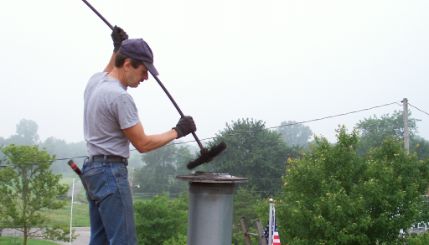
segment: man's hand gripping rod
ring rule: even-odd
[[[202,164],[210,161],[224,150],[225,150],[227,146],[224,142],[219,143],[219,144],[214,146],[209,149],[205,148],[197,136],[195,132],[191,132],[200,149],[200,156],[196,159],[188,163],[187,166],[188,169],[192,169]],[[157,76],[153,74],[149,71],[158,83],[170,100],[182,118],[184,114],[180,108],[166,88]],[[90,3],[85,0],[81,0],[109,27],[113,31],[113,26],[93,7]]]

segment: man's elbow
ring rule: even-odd
[[[135,146],[136,150],[140,153],[147,153],[149,150],[145,147],[143,147]]]
[[[146,153],[154,149],[151,147],[149,146],[151,145],[141,143],[139,144],[135,144],[134,146],[139,153]]]

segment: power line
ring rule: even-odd
[[[267,127],[267,129],[273,129],[291,126],[299,124],[309,123],[328,119],[344,116],[352,114],[358,113],[375,109],[390,106],[395,104],[401,106],[403,106],[401,104],[395,101],[395,102],[388,103],[380,105],[378,105],[367,108],[357,110],[349,111],[349,112],[332,115],[322,117],[313,119],[296,122],[281,125],[277,126]],[[58,161],[83,158],[87,158],[87,156],[74,156],[76,157],[71,157],[67,158],[67,157],[62,158],[54,159],[54,161]],[[168,146],[173,145],[177,145],[191,143],[197,142],[194,140],[188,140],[190,141],[174,142],[167,145]],[[217,137],[206,137],[208,138],[203,138],[199,140],[201,141],[205,141],[210,140],[215,138]],[[410,104],[409,105],[426,114],[429,115],[429,113],[425,112],[422,110]],[[233,136],[242,134],[245,132],[240,132],[232,134],[228,134],[229,136]],[[129,151],[134,151],[137,149],[132,149]]]
[[[358,113],[360,112],[367,111],[383,107],[389,106],[395,104],[401,106],[398,102],[392,102],[386,104],[374,106],[369,108],[361,109],[339,114],[328,116],[323,117],[309,120],[297,122],[287,124],[279,125],[281,126],[268,127],[268,129],[284,127],[291,126],[299,124],[307,123],[324,120],[347,115],[352,114]]]
[[[428,113],[425,111],[421,109],[416,106],[413,105],[409,103],[407,104],[414,108],[423,113],[429,116],[429,113]]]
[[[68,157],[68,158],[66,157],[62,158],[54,159],[54,161],[69,160],[77,158],[77,159],[84,158],[88,158],[88,156],[75,156],[73,157]]]
[[[359,113],[365,111],[367,111],[379,108],[384,107],[390,106],[395,104],[399,106],[403,106],[397,102],[390,102],[392,103],[388,103],[367,108],[352,111],[344,113],[333,115],[323,117],[319,118],[302,121],[285,124],[284,124],[277,126],[267,127],[267,129],[273,129],[291,126],[299,124],[309,123],[328,119],[344,116],[351,114]],[[195,140],[191,140],[189,141],[172,143],[171,145],[182,144],[191,143],[195,142]],[[203,141],[213,139],[217,137],[208,137],[206,138],[200,139],[200,141]],[[242,132],[236,132],[238,133],[230,134],[226,134],[229,136],[233,136],[242,134]]]
[[[351,114],[359,113],[360,112],[367,111],[383,107],[390,106],[395,104],[399,106],[402,106],[397,102],[392,102],[390,103],[384,104],[362,109],[339,114],[327,116],[319,118],[302,121],[285,124],[284,124],[277,126],[267,127],[267,129],[273,129],[291,126],[299,124],[309,123],[328,119],[344,116]],[[201,141],[206,140],[213,139],[216,137],[210,137],[202,139],[201,140]],[[232,134],[227,134],[230,136],[243,134],[240,132]],[[179,142],[175,144],[180,144],[194,142],[196,141],[189,141],[187,142]]]

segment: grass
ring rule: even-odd
[[[42,212],[43,216],[47,217],[49,226],[59,225],[68,227],[70,224],[70,203],[67,203],[64,207],[56,210],[46,210]],[[73,227],[90,227],[89,215],[89,211],[88,204],[79,202],[80,203],[74,203],[73,210]],[[151,198],[147,198],[137,197],[139,198],[134,198],[134,202],[139,201],[143,201]]]
[[[75,179],[75,191],[74,195],[73,216],[73,227],[90,227],[88,204],[84,202],[86,199],[85,192],[79,179],[75,177],[67,177],[63,176],[60,180],[60,184],[65,184],[72,188],[73,179]],[[64,207],[54,210],[46,210],[42,211],[42,215],[48,218],[47,224],[52,227],[58,225],[58,226],[67,227],[70,225],[70,197],[67,197],[67,202]]]
[[[73,227],[90,227],[88,204],[83,201],[86,200],[85,190],[84,192],[82,185],[79,180],[75,178],[76,190],[74,199],[75,201],[73,208]],[[58,225],[64,227],[68,227],[70,224],[70,200],[68,200],[66,205],[62,208],[55,210],[43,210],[42,215],[48,218],[47,224],[52,227]],[[70,185],[70,189],[73,181],[73,177],[63,177],[60,182],[64,184]],[[134,202],[142,201],[151,199],[153,197],[137,196],[133,196]]]
[[[20,245],[23,243],[23,239],[18,237],[0,237],[0,245]],[[49,241],[33,239],[29,239],[27,244],[30,245],[57,245],[57,243]]]
[[[78,180],[78,178],[66,176],[63,175],[59,182],[61,183],[59,184],[66,184],[70,186],[72,185],[73,179],[75,179],[75,184]]]
[[[47,210],[42,213],[48,218],[48,224],[52,226],[57,225],[69,227],[70,223],[70,202],[62,208],[55,210]],[[74,203],[73,210],[73,227],[90,227],[89,218],[89,212],[87,203]]]

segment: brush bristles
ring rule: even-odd
[[[208,150],[205,149],[201,151],[201,156],[196,159],[188,163],[187,166],[188,169],[192,169],[204,163],[209,162],[215,157],[227,148],[226,144],[223,142],[221,142],[221,143],[215,146]]]

